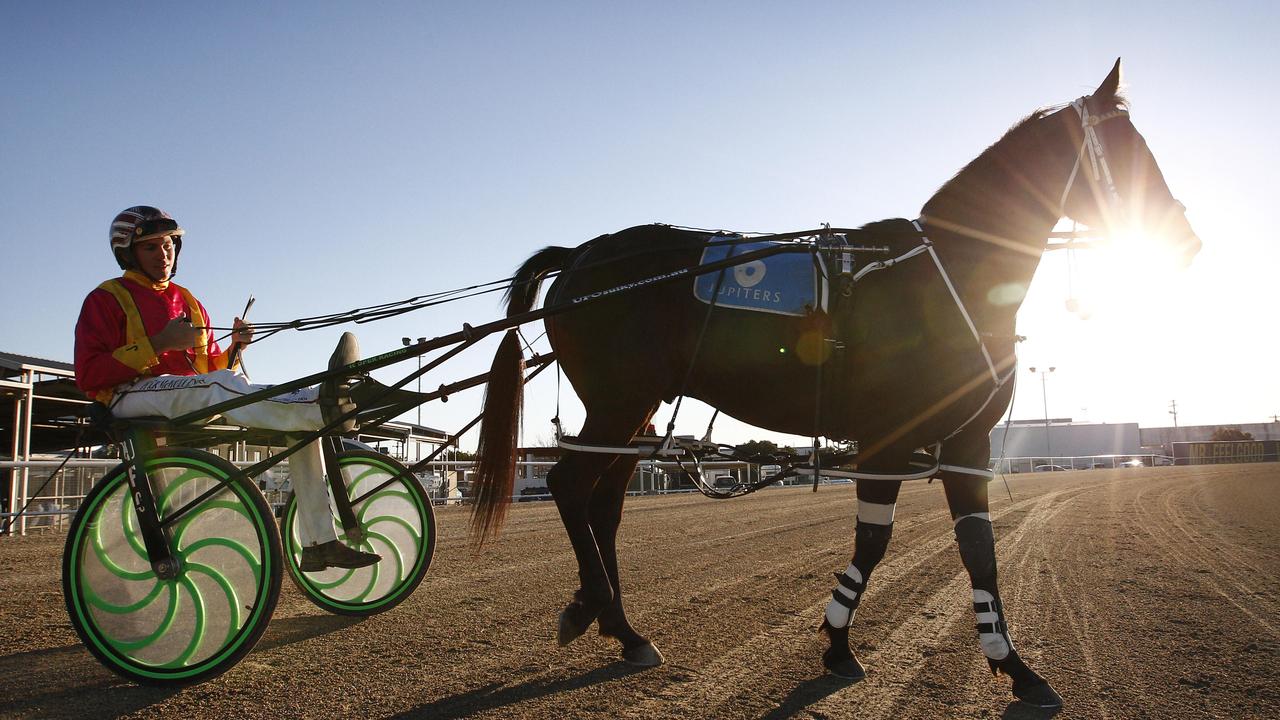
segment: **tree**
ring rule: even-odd
[[[1214,430],[1211,436],[1211,441],[1247,441],[1254,440],[1253,435],[1234,427],[1219,427]]]
[[[774,455],[778,454],[780,450],[776,444],[767,440],[751,440],[736,446],[740,454],[748,456],[767,455]]]

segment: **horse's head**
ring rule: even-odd
[[[1184,265],[1189,264],[1202,245],[1185,215],[1185,208],[1172,195],[1148,146],[1131,121],[1127,104],[1119,94],[1120,64],[1118,59],[1109,75],[1092,95],[1081,98],[1059,112],[1079,150],[1062,197],[1062,214],[1091,227],[1104,230],[1110,238],[1139,234],[1171,244]]]

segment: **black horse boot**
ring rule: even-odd
[[[828,603],[820,630],[826,634],[830,643],[822,658],[824,667],[832,674],[856,682],[866,677],[866,671],[849,646],[849,628],[866,589],[866,584],[871,571],[883,557],[892,533],[892,524],[880,525],[859,520],[856,526],[854,558],[844,572],[834,574],[839,584],[832,592],[832,600]]]
[[[997,588],[994,537],[990,521],[984,517],[964,516],[956,522],[955,531],[962,560],[971,577],[979,643],[993,673],[1008,675],[1013,681],[1012,693],[1020,700],[1029,705],[1046,708],[1061,707],[1063,700],[1050,685],[1023,662],[1014,648]]]

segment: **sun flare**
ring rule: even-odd
[[[1152,316],[1152,305],[1166,304],[1174,298],[1183,273],[1176,247],[1166,239],[1137,228],[1132,228],[1090,244],[1089,250],[1067,250],[1068,286],[1066,308],[1082,320],[1107,319],[1123,322],[1138,322]]]

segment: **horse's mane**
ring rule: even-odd
[[[985,176],[995,169],[998,154],[1005,148],[1020,146],[1027,137],[1036,131],[1038,121],[1067,107],[1071,103],[1060,103],[1055,105],[1039,108],[1017,122],[996,141],[961,169],[939,188],[929,202],[948,193],[964,178],[970,178],[979,173]],[[1128,110],[1130,101],[1119,91],[1112,98],[1117,107]]]

